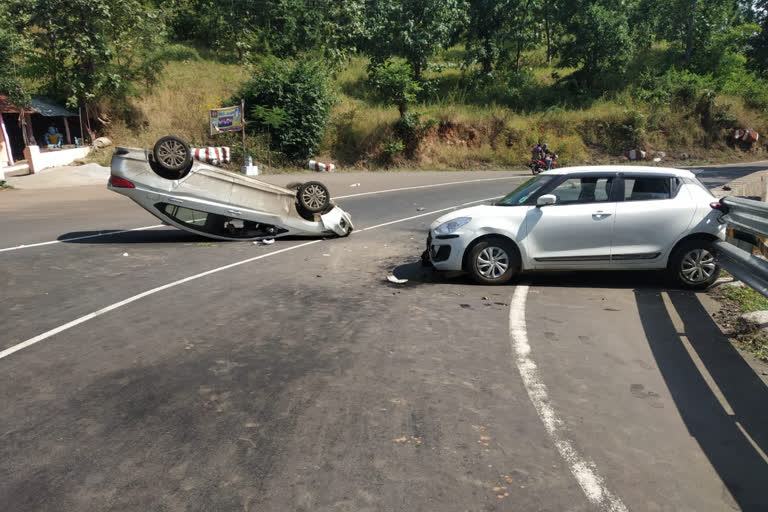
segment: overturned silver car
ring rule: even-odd
[[[303,236],[347,235],[354,229],[350,216],[331,201],[328,189],[321,183],[312,181],[283,188],[195,161],[188,145],[178,137],[168,136],[160,139],[155,145],[152,152],[142,149],[117,147],[113,155],[108,188],[130,198],[165,223],[189,232],[220,240],[252,240],[292,235]]]

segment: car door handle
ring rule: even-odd
[[[230,209],[231,210],[227,210],[229,214],[238,216],[242,215],[242,212],[238,210]]]
[[[592,214],[593,217],[602,218],[603,218],[607,217],[611,215],[611,213],[603,212],[604,211],[599,211]]]
[[[175,198],[172,197],[168,199],[168,201],[174,203],[181,204],[185,203],[183,202],[185,201]]]

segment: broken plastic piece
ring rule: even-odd
[[[387,276],[387,280],[392,283],[397,284],[403,284],[408,282],[408,279],[400,279],[393,275],[394,274],[390,274]]]

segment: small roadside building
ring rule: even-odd
[[[0,95],[0,167],[9,167],[20,161],[27,160],[31,171],[35,172],[35,166],[30,155],[45,155],[45,161],[62,161],[68,158],[67,151],[82,146],[83,135],[78,114],[70,111],[45,96],[33,96],[28,106],[20,107],[10,102],[6,96]],[[45,140],[45,134],[51,125],[63,136],[62,148],[48,149]]]

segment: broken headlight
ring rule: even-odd
[[[451,234],[460,228],[468,223],[472,220],[470,217],[458,217],[460,218],[453,219],[442,224],[435,229],[435,233],[439,235]]]

